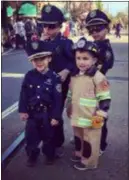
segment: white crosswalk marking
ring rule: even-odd
[[[24,74],[16,73],[2,73],[2,77],[6,77],[19,78],[23,78],[24,76]]]
[[[2,113],[2,120],[10,114],[18,109],[18,101],[16,102],[11,106],[4,111]]]

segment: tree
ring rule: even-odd
[[[100,10],[103,10],[103,3],[101,1],[97,1],[96,4],[96,8]]]

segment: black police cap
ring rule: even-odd
[[[84,38],[80,38],[77,43],[76,42],[73,46],[73,50],[75,51],[78,50],[82,50],[80,49],[92,52],[97,55],[99,53],[99,49],[96,43],[95,43],[91,41],[87,41],[87,39],[83,37]]]
[[[108,25],[111,21],[104,12],[103,12],[98,9],[91,11],[87,16],[85,21],[86,23],[86,27],[92,26],[95,25],[99,25],[103,24],[104,25]]]
[[[26,52],[28,56],[28,58],[30,61],[37,58],[41,57],[45,57],[53,54],[54,50],[53,46],[47,43],[48,42],[38,41],[32,42],[34,41],[30,42],[32,43],[29,42],[26,47]]]
[[[51,5],[46,5],[42,8],[41,13],[41,17],[42,18],[38,19],[38,22],[42,23],[51,24],[55,24],[59,23],[60,24],[64,22],[65,21],[64,16],[61,10],[55,6]]]

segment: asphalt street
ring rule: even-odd
[[[26,156],[23,147],[19,152],[12,160],[2,174],[2,179],[5,180],[16,180],[14,179],[23,180],[43,179],[48,180],[54,179],[65,180],[65,179],[72,180],[89,180],[93,179],[98,180],[128,180],[128,174],[127,170],[128,166],[128,127],[128,43],[113,43],[112,45],[115,55],[115,63],[113,69],[109,71],[108,76],[111,87],[112,101],[111,108],[109,112],[109,119],[108,123],[109,133],[108,137],[109,145],[104,155],[100,159],[98,169],[92,171],[80,172],[73,169],[70,160],[70,158],[73,147],[69,142],[72,132],[69,121],[64,112],[65,126],[65,132],[66,140],[64,145],[65,153],[64,157],[56,162],[54,166],[50,167],[46,167],[43,163],[43,156],[40,156],[39,161],[36,167],[32,169],[25,166],[26,160]],[[32,68],[31,64],[27,61],[27,57],[24,51],[20,50],[21,51],[13,51],[6,55],[2,56],[2,112],[19,100],[20,88],[24,73],[25,73]],[[25,126],[20,122],[17,111],[15,111],[2,120],[2,122],[4,129],[2,133],[4,137],[2,141],[2,146],[8,147],[8,145],[14,137],[13,133],[18,134]]]

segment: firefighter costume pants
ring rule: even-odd
[[[87,166],[87,167],[92,168],[97,167],[98,163],[100,147],[100,141],[101,133],[101,129],[84,128],[76,127],[74,125],[73,130],[74,130],[75,144],[75,154],[80,157],[81,157],[81,162]]]

